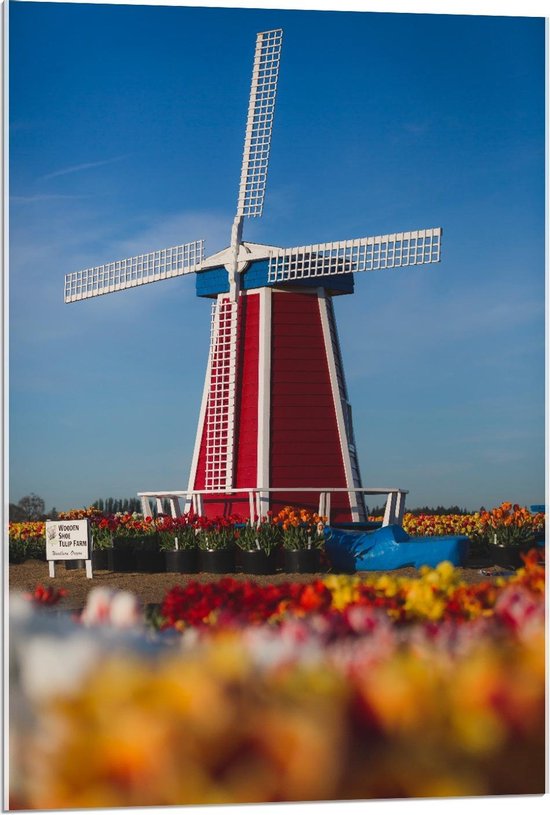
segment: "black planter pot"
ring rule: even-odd
[[[152,573],[165,572],[165,565],[164,552],[157,550],[141,550],[137,549],[135,553],[135,570],[138,572]]]
[[[510,547],[506,547],[492,544],[490,547],[490,557],[494,564],[506,568],[516,569],[522,567],[524,563],[521,557],[521,553],[526,553],[535,545],[531,543],[526,545]]]
[[[83,559],[79,559],[77,560],[69,560],[65,561],[65,569],[70,570],[85,569],[85,565],[86,561]]]
[[[207,550],[199,549],[199,567],[200,571],[217,574],[233,573],[235,570],[235,551],[231,549]]]
[[[165,571],[179,573],[197,573],[197,549],[179,549],[164,552]]]
[[[239,560],[243,573],[256,575],[275,574],[277,560],[275,551],[268,554],[262,550],[240,550]]]
[[[92,566],[93,570],[110,570],[112,563],[112,559],[109,554],[113,552],[112,547],[101,549],[96,549],[92,550]]]
[[[320,551],[317,549],[292,550],[284,549],[284,563],[285,571],[289,573],[315,573],[320,571]]]
[[[126,547],[118,548],[115,545],[112,549],[108,550],[108,569],[115,572],[132,572],[136,571],[135,552],[131,549]]]

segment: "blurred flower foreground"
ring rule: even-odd
[[[32,595],[11,597],[10,668],[10,807],[14,809],[50,809],[529,794],[545,792],[545,710],[544,567],[534,549],[514,576],[473,584],[462,584],[450,563],[421,570],[418,578],[330,575],[312,582],[265,585],[228,577],[207,585],[194,581],[171,590],[153,616],[130,593],[94,588],[78,619],[56,609],[56,590],[38,586]]]

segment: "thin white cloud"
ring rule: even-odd
[[[127,155],[123,155],[112,158],[93,162],[86,162],[60,169],[42,176],[40,178],[42,181],[69,174],[110,164],[121,160],[127,157]]]
[[[430,124],[426,121],[419,122],[417,121],[411,121],[403,123],[403,130],[407,133],[415,136],[419,135],[423,135],[430,129]]]
[[[544,303],[535,289],[508,279],[504,273],[501,279],[491,278],[470,281],[468,288],[450,290],[446,294],[430,284],[429,271],[415,281],[396,271],[394,276],[386,276],[384,290],[371,278],[356,276],[355,302],[336,304],[336,313],[345,356],[347,378],[349,382],[365,381],[374,375],[380,375],[394,369],[398,359],[400,365],[433,355],[434,350],[448,349],[449,359],[463,354],[465,349],[472,351],[470,363],[477,371],[510,368],[511,364],[521,365],[525,353],[536,353],[535,341],[522,336],[521,332],[530,326],[541,328],[544,312]],[[495,358],[495,347],[497,343],[508,350]],[[340,311],[345,318],[340,320]]]
[[[35,194],[31,195],[14,195],[10,196],[10,203],[37,203],[45,201],[58,200],[69,200],[80,199],[86,197],[82,195],[58,194]]]
[[[29,210],[24,219],[21,213],[14,219],[10,245],[10,327],[14,347],[33,347],[39,335],[42,344],[49,340],[72,339],[83,330],[94,331],[108,317],[122,316],[126,320],[136,319],[171,297],[176,289],[180,298],[191,301],[195,298],[194,279],[182,284],[176,280],[136,288],[123,294],[101,298],[101,306],[86,310],[86,322],[72,320],[73,307],[68,313],[62,299],[64,274],[99,263],[119,259],[201,238],[205,239],[207,253],[211,254],[227,245],[230,237],[230,219],[220,213],[196,212],[185,211],[162,217],[141,218],[129,236],[126,225],[126,237],[121,239],[116,221],[98,218],[97,212],[87,206],[76,208],[61,201],[44,214],[40,207]]]

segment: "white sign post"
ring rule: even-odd
[[[92,578],[92,569],[89,519],[80,520],[46,521],[46,558],[49,563],[49,577],[55,577],[55,561],[65,561],[82,559],[86,560],[86,578]]]

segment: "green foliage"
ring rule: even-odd
[[[257,526],[252,525],[248,522],[245,524],[236,528],[236,543],[243,551],[252,551],[259,550],[263,551],[268,555],[278,547],[282,542],[282,527],[267,520],[260,522]]]
[[[182,528],[175,531],[159,531],[159,547],[161,551],[175,551],[175,538],[178,538],[178,550],[191,550],[197,548],[197,536],[192,526],[186,528]]]
[[[150,604],[145,607],[144,617],[147,627],[152,629],[155,631],[160,631],[165,622],[165,618],[161,615],[161,606],[158,604]]]
[[[112,534],[110,529],[96,526],[93,529],[93,538],[94,548],[100,550],[112,547]]]
[[[36,537],[25,540],[9,538],[9,562],[14,564],[23,562],[30,559],[46,561],[46,543],[44,537]]]
[[[322,549],[325,545],[325,540],[324,533],[307,527],[307,525],[303,524],[297,527],[292,526],[284,530],[282,540],[284,548],[290,550]]]
[[[198,548],[209,551],[231,549],[235,547],[236,539],[234,524],[226,519],[219,519],[217,522],[209,523],[203,526],[199,526],[197,534],[197,542]]]
[[[46,542],[44,537],[38,537],[36,538],[29,538],[26,543],[26,555],[27,559],[32,559],[46,561]]]
[[[9,541],[9,563],[17,564],[22,563],[27,559],[26,554],[26,544],[24,541],[10,538]]]
[[[530,544],[534,545],[535,539],[535,535],[532,527],[527,525],[523,526],[509,525],[510,526],[500,525],[497,530],[490,530],[489,537],[489,544],[507,547],[522,547]]]

